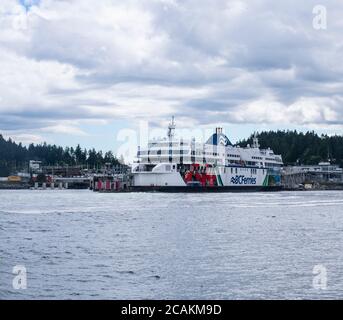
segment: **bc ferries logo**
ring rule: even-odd
[[[219,137],[219,143],[217,144],[221,145],[226,146],[228,142],[228,138],[227,137],[222,135],[222,136]]]
[[[256,178],[246,177],[243,175],[238,176],[238,174],[236,177],[232,177],[231,179],[231,183],[234,184],[244,185],[251,184],[255,185],[256,183]]]

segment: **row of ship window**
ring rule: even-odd
[[[156,155],[167,154],[171,154],[171,150],[159,150],[151,152],[145,151],[139,151],[138,153],[139,157],[141,155]],[[214,156],[218,156],[221,154],[214,152],[215,153],[207,152],[199,152],[191,151],[191,155],[203,155]],[[172,154],[189,154],[189,150],[172,150]],[[236,158],[240,158],[240,155],[237,155],[229,154],[226,156]]]
[[[224,168],[224,173],[228,173],[231,172],[231,174],[236,174],[240,173],[240,174],[244,172],[245,173],[257,174],[257,169],[253,168]],[[264,175],[265,171],[263,168],[263,173]]]
[[[138,152],[138,156],[151,155],[169,155],[173,154],[176,155],[178,154],[182,155],[186,155],[190,152],[187,150],[176,150],[171,153],[170,150],[159,150],[156,152],[140,151]],[[203,152],[203,153],[192,151],[191,154],[193,156],[205,155],[208,156],[219,156],[219,154],[217,153]],[[228,157],[240,158],[240,155],[238,155],[228,154]],[[249,162],[248,160],[247,165],[256,165],[256,162]],[[273,166],[275,165],[267,162],[266,161],[266,166]],[[253,156],[252,159],[255,159],[262,160],[262,158]],[[266,158],[267,161],[275,161],[275,159],[270,158]],[[229,163],[238,163],[238,162],[230,160]]]
[[[150,151],[150,153],[147,151],[141,151],[140,150],[139,155],[158,154],[156,155],[164,154],[168,154],[172,151],[172,153],[177,154],[188,154],[189,152],[189,150],[157,150],[158,151]],[[218,156],[219,154],[220,153],[212,152],[214,153],[208,152],[201,152],[191,151],[191,154],[194,155],[202,155],[204,154],[214,156]],[[240,155],[234,154],[227,154],[228,157],[236,158],[240,158]],[[263,160],[263,158],[262,157],[252,156],[252,159],[257,160]],[[273,158],[267,158],[265,160],[270,161],[274,161],[277,159]]]
[[[245,165],[252,166],[254,166],[258,165],[258,162],[250,161],[244,161]],[[241,164],[241,160],[228,160],[227,163],[230,164]],[[265,162],[265,166],[268,167],[269,167],[280,166],[274,162],[274,163]],[[144,152],[140,152],[139,151],[138,156],[147,155],[153,156],[155,154]],[[157,153],[157,155],[171,155],[167,152],[159,152],[161,153]],[[214,156],[219,154],[214,154],[206,153],[206,155],[210,155],[210,156],[214,155]],[[198,156],[198,154],[196,155],[194,153],[191,155],[195,156]],[[180,154],[184,154],[182,151]],[[261,164],[262,165],[263,165],[262,161]],[[174,155],[176,155],[175,153]],[[273,161],[275,161],[274,159]]]

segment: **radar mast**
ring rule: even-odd
[[[168,131],[167,135],[170,140],[173,139],[175,132],[176,125],[175,124],[175,118],[176,117],[172,116],[172,120],[168,127]]]

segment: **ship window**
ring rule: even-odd
[[[166,167],[166,171],[171,171],[171,166],[170,165],[166,165],[165,169]]]

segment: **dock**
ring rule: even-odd
[[[340,167],[336,165],[332,165],[326,162],[324,162],[317,165],[289,166],[284,167],[282,171],[281,178],[281,183],[285,190],[343,190],[343,171]]]
[[[131,191],[132,183],[132,175],[127,173],[122,173],[124,174],[104,175],[94,175],[91,180],[90,183],[90,190],[93,190],[95,192],[104,192],[108,193],[119,192],[126,192]]]

